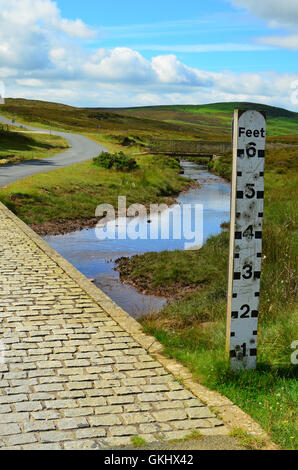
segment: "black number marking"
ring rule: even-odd
[[[248,315],[250,311],[250,309],[249,305],[245,304],[241,306],[240,310],[245,310],[245,312],[240,315],[240,318],[249,318],[249,315]]]
[[[252,184],[246,184],[245,197],[249,199],[252,199],[255,195],[256,193],[254,187],[256,185]]]
[[[246,356],[246,343],[244,343],[241,345],[243,352],[243,356]]]
[[[251,239],[252,237],[253,239],[253,226],[251,225],[249,225],[245,231],[243,233],[243,237],[246,237]]]
[[[247,156],[251,158],[256,156],[257,151],[256,148],[256,143],[252,142],[250,142],[247,147],[246,150],[246,152]]]
[[[253,273],[252,269],[252,265],[248,264],[246,264],[243,266],[243,270],[246,270],[245,274],[244,274],[241,276],[245,279],[250,279],[252,277]]]

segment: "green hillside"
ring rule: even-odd
[[[113,109],[112,111],[128,116],[132,116],[140,118],[153,119],[178,124],[191,124],[195,126],[203,132],[207,134],[217,132],[220,134],[230,134],[231,130],[231,121],[234,109],[253,109],[265,111],[267,116],[268,128],[268,135],[277,135],[298,134],[298,113],[281,108],[256,103],[240,102],[230,102],[228,103],[216,103],[201,105],[184,105],[162,106],[155,106],[135,108]]]
[[[166,135],[168,138],[189,139],[200,138],[199,132],[191,126],[187,126],[175,123],[161,122],[149,118],[140,118],[110,111],[109,109],[105,110],[82,108],[77,108],[61,104],[39,101],[20,99],[7,99],[5,105],[0,105],[0,114],[10,118],[15,118],[17,121],[39,127],[51,128],[57,130],[91,134],[98,133],[98,127],[100,123],[100,133],[110,138],[114,139],[116,143],[120,143],[123,138],[130,136],[138,138],[145,142],[152,137],[161,138]]]
[[[234,108],[264,110],[267,115],[269,136],[298,134],[298,113],[281,108],[254,103],[241,102],[219,103],[195,105],[154,106],[127,108],[78,108],[61,104],[39,101],[20,99],[7,99],[5,105],[0,105],[0,114],[10,117],[14,117],[25,123],[32,123],[44,127],[69,131],[73,130],[82,133],[91,133],[98,132],[98,125],[100,124],[102,134],[112,138],[118,143],[126,136],[140,139],[145,142],[152,138],[190,139],[213,140],[229,139],[231,132],[231,123]]]

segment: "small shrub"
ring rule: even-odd
[[[108,152],[103,152],[98,156],[93,159],[94,165],[108,169],[114,169],[118,171],[131,171],[138,168],[137,161],[133,158],[129,157],[121,151],[120,152],[112,154]]]
[[[171,157],[162,155],[158,157],[158,164],[161,166],[171,168],[178,171],[181,170],[180,164],[179,162],[179,158]]]
[[[113,164],[113,162],[112,155],[108,152],[103,152],[92,160],[96,166],[99,166],[108,169],[112,168]]]

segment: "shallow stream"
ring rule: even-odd
[[[199,185],[181,193],[177,199],[177,203],[172,208],[171,217],[165,210],[161,215],[143,217],[142,222],[138,217],[138,222],[146,224],[149,234],[154,226],[158,228],[155,239],[111,239],[101,240],[97,237],[95,228],[87,229],[63,235],[49,236],[43,237],[47,243],[64,257],[88,278],[95,279],[95,285],[102,290],[133,317],[137,318],[142,315],[158,311],[167,303],[166,298],[139,293],[134,287],[120,281],[118,272],[114,270],[116,259],[123,256],[131,256],[151,251],[159,252],[164,250],[187,249],[192,245],[196,246],[200,237],[200,244],[205,242],[208,237],[220,233],[222,223],[229,220],[230,204],[230,184],[223,179],[211,173],[204,167],[197,164],[181,160],[181,166],[184,171],[184,176],[198,181]],[[191,240],[190,236],[191,230],[199,232],[202,228],[202,235]],[[176,238],[178,226],[181,226],[182,237]],[[194,208],[198,204],[202,205],[202,210],[195,213]],[[184,235],[184,227],[189,226],[188,234]],[[164,239],[165,234],[168,230],[169,235]],[[201,213],[202,220],[198,222]],[[190,210],[185,211],[187,205]]]

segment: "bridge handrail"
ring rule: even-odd
[[[181,140],[177,140],[163,139],[157,140],[151,139],[149,142],[150,151],[155,152],[163,152],[169,154],[183,153],[194,154],[200,154],[205,153],[213,149],[212,153],[216,152],[223,153],[232,149],[231,143],[227,142],[211,141],[203,141]]]

